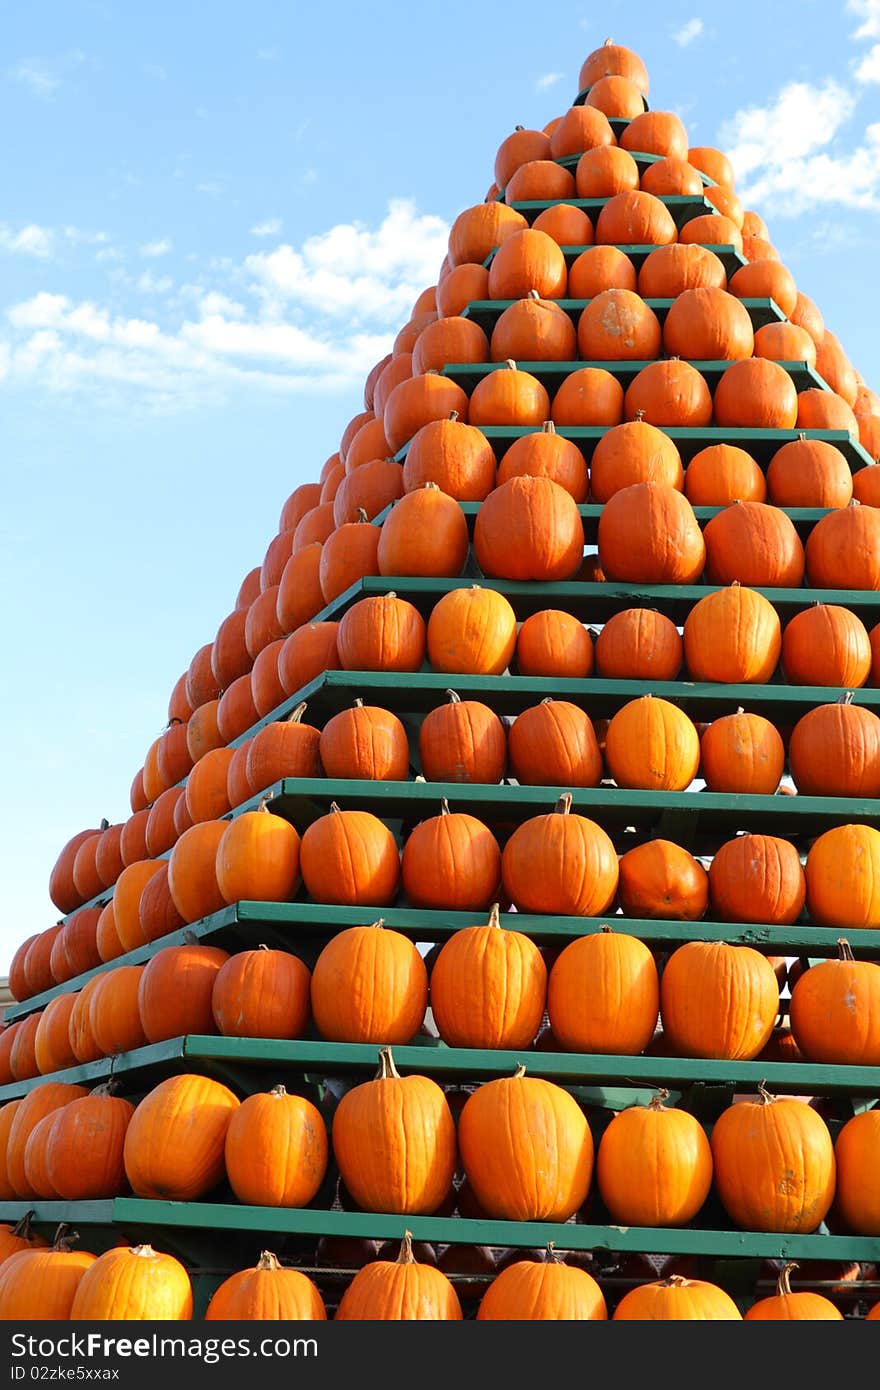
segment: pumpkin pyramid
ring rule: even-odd
[[[636,53],[609,43],[586,58],[575,103],[543,130],[517,128],[498,148],[489,194],[454,220],[445,261],[365,384],[364,409],[343,428],[338,449],[283,503],[277,534],[169,696],[168,725],[133,778],[129,819],[76,833],[50,874],[60,921],[21,945],[10,973],[16,1003],[2,1036],[0,1317],[538,1318],[864,1317],[880,1260],[880,505],[880,405],[778,255],[762,218],[742,206],[724,153],[691,145],[677,115],[647,107],[648,75]],[[45,1244],[59,1222],[75,1224],[87,1254]]]

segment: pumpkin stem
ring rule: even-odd
[[[562,1257],[556,1248],[555,1242],[551,1240],[547,1242],[546,1251],[547,1251],[545,1263],[560,1264],[564,1263]]]
[[[396,591],[388,591],[390,592],[386,595],[386,599],[397,599]]]
[[[682,1287],[687,1285],[688,1281],[685,1277],[677,1274],[673,1274],[658,1282],[663,1287]]]
[[[660,1087],[649,1103],[648,1109],[658,1111],[663,1109],[665,1101],[669,1099],[669,1092],[667,1088]]]
[[[423,485],[423,490],[441,491],[438,484],[432,480],[428,480]]]
[[[566,815],[570,814],[573,798],[572,792],[567,791],[561,794],[554,807],[554,813]]]
[[[450,703],[457,704],[461,702],[460,697],[455,690],[448,689],[445,692],[449,699]]]
[[[527,296],[530,300],[534,302],[539,301],[540,297],[538,291],[534,288],[529,291]]]
[[[121,1088],[121,1081],[117,1078],[111,1077],[107,1081],[100,1084],[90,1091],[90,1096],[104,1097],[114,1095]]]
[[[449,414],[449,420],[454,422],[459,419],[459,412],[453,409]]]
[[[74,1244],[80,1240],[80,1233],[74,1229],[67,1223],[62,1222],[58,1227],[54,1235],[52,1247],[53,1251],[68,1253]]]
[[[448,799],[442,798],[440,804],[441,808],[440,813],[442,816],[446,816],[450,814],[450,809]]]
[[[199,939],[195,932],[189,928],[185,928],[182,933],[184,944],[191,945],[198,944]]]
[[[609,934],[613,933],[613,928],[608,924],[603,923],[600,928],[600,932],[603,934]]]
[[[517,1066],[514,1073],[514,1079],[519,1079],[526,1074],[526,1069],[525,1065],[520,1063]]]
[[[11,1232],[12,1236],[23,1239],[28,1240],[32,1238],[31,1222],[36,1212],[32,1209],[26,1212],[13,1227]]]
[[[330,805],[330,813],[335,814],[341,813],[341,809],[337,803],[334,800]]]
[[[556,426],[554,421],[550,420],[545,420],[541,426],[541,433],[546,434],[556,434]]]
[[[846,938],[840,938],[837,940],[838,952],[838,959],[845,961],[854,961],[854,956],[850,944]]]
[[[767,1090],[765,1082],[761,1081],[758,1085],[758,1093],[762,1104],[770,1104],[775,1103],[776,1097]]]
[[[283,1097],[288,1094],[284,1085],[280,1083],[270,1090],[269,1094],[275,1097]]]
[[[526,128],[521,124],[517,124],[515,127],[515,131],[521,131]]]
[[[103,832],[109,828],[110,824],[106,817],[102,817],[99,828]]]
[[[640,422],[644,419],[644,410],[638,409],[635,413],[634,417],[635,421]]]
[[[854,692],[852,691],[844,691],[836,702],[841,705],[849,705],[853,702]]]
[[[379,1049],[379,1068],[376,1075],[376,1079],[387,1079],[392,1078],[399,1079],[399,1073],[395,1064],[390,1046],[385,1046]]]
[[[257,950],[264,951],[268,951],[270,948],[264,943],[259,943],[256,948]]]
[[[285,722],[300,723],[307,708],[307,702],[301,702],[292,712],[287,718]]]
[[[129,1253],[142,1258],[153,1258],[155,1253],[153,1247],[149,1244],[140,1244],[129,1248]]]
[[[368,926],[372,929],[384,929],[385,923],[385,919],[381,917],[375,921]]]
[[[792,1292],[790,1284],[790,1275],[793,1270],[799,1267],[797,1262],[793,1261],[787,1261],[781,1270],[778,1278],[776,1290],[777,1295],[782,1296],[790,1296]]]
[[[501,928],[500,917],[500,904],[496,902],[491,905],[487,925],[491,927]]]
[[[397,1261],[398,1264],[406,1265],[415,1263],[415,1260],[412,1247],[412,1236],[410,1231],[406,1230],[403,1237]]]
[[[261,798],[257,811],[267,814],[272,814],[269,810],[269,803],[273,798],[271,793],[268,793]]]
[[[369,523],[369,518],[365,508],[359,507],[357,510],[357,520],[361,523]],[[261,1259],[265,1256],[268,1252],[263,1252]]]
[[[364,702],[362,697],[356,697],[354,704],[354,708],[364,708]]]
[[[517,365],[514,359],[506,359],[505,365],[508,369],[513,370],[517,370]]]
[[[269,1251],[262,1251],[258,1262],[255,1268],[260,1271],[270,1271],[274,1272],[281,1269],[280,1263],[274,1253]]]

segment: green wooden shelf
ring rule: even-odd
[[[519,370],[529,373],[538,379],[552,395],[571,373],[586,368],[601,369],[608,372],[626,387],[638,373],[652,363],[648,361],[601,361],[579,360],[563,362],[541,360],[516,362]],[[495,371],[507,369],[504,363],[450,363],[443,367],[442,374],[455,382],[470,394],[479,382]],[[808,362],[782,361],[777,364],[787,371],[798,391],[813,387],[828,389],[824,380]],[[725,361],[690,362],[699,371],[713,392],[724,372],[733,363]]]
[[[765,468],[775,452],[785,444],[797,440],[802,433],[808,438],[827,442],[839,449],[847,459],[853,471],[872,463],[869,454],[854,436],[843,430],[762,430],[708,426],[699,428],[681,427],[663,427],[663,431],[676,445],[685,463],[704,448],[722,443],[730,444],[743,449]],[[492,445],[499,460],[513,442],[522,437],[539,431],[539,427],[482,425],[480,431]],[[609,432],[606,427],[558,425],[557,432],[564,437],[573,440],[589,461],[596,443]],[[397,461],[404,462],[410,446],[408,441],[394,456]]]
[[[508,205],[523,215],[530,224],[544,211],[559,204],[576,207],[587,213],[595,224],[599,214],[609,200],[605,198],[581,198],[575,196],[568,198],[515,200]],[[679,231],[694,217],[714,214],[716,210],[706,197],[702,195],[654,195],[667,207]]]
[[[804,541],[816,523],[825,517],[830,509],[817,507],[776,508],[785,512]],[[596,544],[598,537],[598,528],[604,505],[597,503],[585,503],[577,505],[584,527],[585,544]],[[726,507],[718,506],[694,506],[693,511],[701,528]],[[479,502],[464,502],[459,504],[471,528],[483,504]],[[393,508],[393,502],[373,519],[373,525],[380,525]]]
[[[520,302],[516,300],[475,300],[466,305],[461,316],[471,319],[490,335],[500,315],[513,304]],[[770,323],[785,321],[785,315],[772,298],[744,298],[739,301],[748,311],[755,330]],[[565,312],[577,323],[584,308],[590,304],[591,300],[563,298],[552,302]],[[674,301],[670,298],[649,298],[644,301],[663,322]]]
[[[660,162],[664,156],[649,152],[628,151],[632,158],[641,169],[647,168],[654,163]],[[562,167],[567,168],[574,172],[582,156],[580,153],[558,157],[553,161]],[[715,186],[715,181],[703,172],[698,170],[703,183],[705,187]]]
[[[339,1211],[311,1208],[250,1207],[216,1202],[174,1203],[124,1197],[102,1202],[0,1202],[0,1220],[11,1221],[32,1209],[35,1227],[53,1229],[63,1220],[78,1227],[117,1226],[127,1233],[199,1231],[318,1237],[322,1235],[399,1240],[408,1229],[415,1240],[438,1244],[459,1243],[538,1249],[552,1240],[558,1250],[602,1250],[770,1259],[879,1261],[880,1237],[837,1235],[821,1232],[808,1235],[707,1229],[693,1227],[661,1229],[569,1223],[528,1222]]]
[[[630,1103],[633,1088],[649,1092],[660,1087],[682,1092],[693,1086],[755,1092],[761,1083],[773,1092],[811,1096],[821,1094],[874,1098],[880,1089],[880,1067],[753,1062],[552,1052],[529,1049],[511,1050],[459,1049],[428,1039],[421,1043],[393,1047],[395,1061],[403,1076],[415,1073],[430,1076],[442,1084],[470,1084],[510,1075],[523,1063],[529,1074],[572,1087],[612,1088],[612,1101]],[[294,1074],[316,1077],[370,1078],[377,1069],[377,1046],[328,1042],[317,1039],[277,1040],[191,1035],[146,1047],[98,1062],[53,1073],[51,1080],[94,1084],[112,1077],[119,1082],[121,1093],[143,1093],[166,1075],[189,1070],[215,1076],[245,1095],[262,1090],[268,1085]],[[51,1078],[43,1077],[0,1087],[0,1103],[19,1098]]]
[[[731,244],[719,243],[699,243],[708,250],[714,253],[722,263],[729,279],[739,268],[747,263],[746,259],[740,251]],[[627,256],[638,271],[649,254],[658,248],[657,244],[615,243],[617,249]],[[564,258],[569,266],[585,251],[591,249],[591,245],[561,245]],[[497,248],[493,248],[484,260],[483,265],[490,266]]]

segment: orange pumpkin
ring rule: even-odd
[[[709,791],[742,794],[773,794],[778,787],[784,770],[785,747],[777,729],[765,717],[743,710],[740,706],[735,713],[713,720],[703,733],[700,745],[701,772]]]
[[[355,927],[337,933],[323,948],[314,965],[311,982],[311,1008],[320,1035],[333,1042],[407,1044],[421,1028],[427,1006],[428,980],[425,964],[415,945],[401,933],[386,929],[381,918],[369,926]]]
[[[462,572],[469,552],[469,537],[467,523],[458,502],[441,491],[436,483],[429,482],[419,489],[408,493],[395,504],[380,528],[376,557],[376,572],[387,575],[457,576]]]
[[[173,1256],[156,1252],[148,1244],[130,1248],[113,1247],[95,1260],[84,1273],[76,1291],[70,1313],[70,1321],[137,1320],[191,1320],[193,1310],[192,1289],[186,1269]]]
[[[325,1123],[318,1108],[305,1097],[288,1094],[280,1084],[267,1093],[254,1092],[232,1111],[225,1136],[224,1161],[229,1182],[239,1201],[252,1206],[301,1207],[311,1202],[323,1182],[328,1162],[328,1141]]]
[[[596,1172],[599,1191],[614,1223],[623,1226],[667,1227],[688,1225],[700,1211],[711,1189],[713,1165],[710,1144],[699,1121],[684,1109],[667,1107],[662,1104],[668,1093],[662,1091],[646,1105],[634,1105],[616,1114],[604,1131],[597,1151]]]
[[[474,555],[484,575],[517,580],[556,581],[570,579],[580,566],[584,547],[583,526],[575,503],[570,494],[548,477],[522,476],[503,483],[482,503],[474,529]]]
[[[127,1129],[124,1146],[125,1171],[135,1195],[156,1200],[191,1201],[205,1195],[218,1185],[225,1173],[224,1148],[227,1128],[240,1103],[232,1091],[217,1081],[194,1074],[183,1074],[170,1077],[153,1088],[138,1105]]]
[[[729,584],[735,581],[748,586],[798,588],[802,584],[805,563],[803,546],[792,521],[782,509],[765,503],[747,501],[734,503],[711,518],[703,533],[706,551],[706,574],[711,583]]]
[[[618,863],[612,842],[604,830],[587,817],[571,813],[572,793],[563,793],[553,812],[528,819],[516,828],[505,845],[502,857],[502,877],[505,892],[520,911],[594,917],[607,910],[615,894],[618,880]]]
[[[415,1261],[410,1233],[406,1231],[397,1260],[377,1260],[367,1263],[357,1272],[340,1300],[335,1316],[337,1320],[462,1320],[461,1304],[452,1283],[437,1267]]]
[[[439,815],[421,821],[407,837],[401,860],[401,879],[403,889],[412,906],[460,911],[479,911],[485,909],[497,898],[501,871],[501,852],[492,831],[474,816],[463,812],[450,812],[448,804],[444,799]]]
[[[461,422],[454,411],[448,419],[429,422],[418,431],[409,444],[403,470],[404,490],[408,493],[421,489],[431,481],[444,493],[458,501],[478,501],[487,496],[495,484],[496,462],[494,451],[473,420],[474,402],[472,398],[470,407],[472,424]],[[492,381],[497,374],[493,373],[486,381]]]
[[[641,680],[674,680],[680,671],[683,657],[682,639],[671,620],[653,609],[634,608],[621,610],[611,616],[603,626],[597,638],[595,654],[597,674],[605,678]]]
[[[553,965],[548,980],[547,1007],[553,1035],[561,1047],[576,1052],[627,1055],[639,1055],[649,1043],[657,1025],[659,1006],[659,983],[656,963],[647,945],[632,936],[603,927],[598,933],[581,937],[563,948]]]
[[[806,887],[804,872],[795,845],[776,836],[748,833],[727,841],[717,850],[709,870],[710,896],[713,911],[721,920],[786,925],[796,921],[804,904]]]
[[[619,787],[632,787],[650,790],[685,790],[696,776],[700,757],[700,742],[695,726],[686,714],[673,702],[646,695],[629,702],[614,714],[606,731],[605,754],[609,772]]]
[[[342,810],[333,802],[330,812],[312,822],[303,834],[300,847],[300,868],[304,884],[313,901],[354,905],[388,906],[393,902],[397,894],[400,875],[400,856],[395,839],[388,827],[369,811]]]
[[[765,956],[748,946],[731,946],[723,942],[689,942],[672,952],[664,968],[660,985],[660,1008],[663,1030],[676,1055],[750,1060],[759,1054],[771,1036],[779,1008],[779,986],[773,969]]]
[[[453,673],[498,675],[506,670],[514,653],[516,642],[516,616],[510,603],[503,595],[473,584],[470,588],[456,588],[447,593],[434,605],[427,626],[427,655],[432,670]]]
[[[775,609],[761,593],[734,583],[700,599],[686,618],[683,629],[684,656],[688,672],[694,680],[728,683],[765,683],[770,680],[778,663],[782,642],[780,621]]]
[[[215,977],[211,995],[211,1009],[216,1027],[222,1035],[265,1038],[296,1038],[302,1036],[310,1016],[310,970],[299,958],[285,951],[273,950],[261,945],[257,949],[234,954],[222,964]]]
[[[615,492],[605,506],[599,519],[598,536],[599,561],[607,578],[634,583],[692,583],[702,575],[706,556],[703,536],[689,502],[674,488],[665,483],[648,481],[631,485]]]
[[[462,701],[455,691],[448,690],[449,703],[431,710],[423,719],[419,731],[419,755],[423,775],[430,781],[494,784],[500,781],[504,774],[507,758],[507,738],[504,726],[496,713],[487,706],[477,701]]]
[[[688,851],[671,841],[658,838],[647,841],[625,852],[619,862],[619,896],[622,909],[627,916],[639,918],[678,920],[698,920],[704,915],[708,902],[709,885],[706,870]]]

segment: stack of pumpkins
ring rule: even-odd
[[[633,51],[608,43],[584,61],[579,101],[543,130],[518,129],[500,144],[487,198],[455,219],[445,262],[365,385],[364,403],[316,480],[293,490],[262,562],[245,576],[233,608],[172,689],[167,724],[132,781],[129,818],[75,834],[51,871],[50,896],[65,918],[21,944],[9,976],[20,1002],[62,987],[0,1034],[0,1082],[48,1078],[0,1108],[0,1198],[21,1202],[137,1196],[194,1202],[217,1191],[253,1206],[329,1205],[402,1215],[439,1214],[564,1223],[596,1208],[619,1226],[690,1226],[703,1211],[744,1230],[814,1233],[828,1214],[848,1232],[880,1236],[880,1105],[853,1114],[834,1140],[819,1103],[769,1093],[736,1098],[710,1130],[662,1097],[597,1120],[562,1086],[528,1074],[529,1050],[880,1066],[880,963],[853,955],[847,936],[880,926],[880,829],[836,818],[808,844],[750,830],[748,819],[699,858],[667,838],[624,838],[571,789],[864,798],[880,796],[880,718],[853,693],[880,684],[880,631],[841,602],[797,600],[797,590],[880,590],[879,403],[780,259],[758,214],[742,209],[725,155],[689,144],[679,117],[647,109],[648,74]],[[592,1271],[554,1251],[415,1252],[408,1233],[396,1259],[365,1241],[336,1318],[462,1318],[462,1303],[447,1274],[481,1276],[478,1318],[607,1318],[606,1296]],[[189,1033],[376,1044],[380,1073],[344,1093],[331,1116],[280,1086],[245,1098],[198,1074],[168,1077],[138,1102],[64,1080],[65,1069]],[[173,1257],[123,1242],[99,1256],[74,1251],[63,1228],[51,1249],[25,1225],[0,1234],[0,1317],[192,1317],[190,1277]],[[193,939],[125,957],[240,901],[296,901],[363,908],[364,924],[335,934],[308,963],[281,949],[226,950]],[[663,955],[638,939],[639,920],[701,921],[835,927],[839,957],[816,964],[698,937]],[[207,1317],[326,1318],[327,1290],[267,1253],[216,1290]],[[390,1050],[430,1030],[452,1048],[513,1049],[527,1058],[511,1077],[445,1090],[425,1075],[399,1076]],[[739,1318],[742,1311],[722,1287],[674,1269],[658,1281],[643,1267],[635,1288],[614,1301],[613,1318]],[[760,692],[771,680],[818,689],[792,725],[739,706],[703,725],[676,698],[681,677]],[[419,671],[493,678],[478,701],[441,688],[415,730],[357,692],[376,671],[406,682]],[[437,810],[396,833],[364,794],[355,810],[332,801],[337,783],[407,782],[438,783]],[[546,810],[487,825],[451,796],[503,781],[547,789]],[[426,956],[379,915],[394,905],[477,917]],[[751,1301],[746,1318],[841,1318],[835,1302],[792,1286],[786,1265],[775,1296]],[[677,586],[673,614],[603,599],[604,620],[587,628],[576,614],[607,585]],[[591,919],[565,950],[543,950],[498,910]],[[350,671],[351,707],[314,726],[301,693],[327,670]],[[303,825],[273,813],[273,786],[301,778],[329,809]],[[502,719],[492,695],[522,677],[567,689]],[[393,577],[448,581],[423,608],[393,592]],[[592,679],[613,692],[609,719],[586,713]],[[744,446],[781,431],[761,463]],[[382,592],[357,595],[369,576],[389,579]],[[755,330],[756,299],[777,309]],[[817,433],[843,430],[848,453]]]

